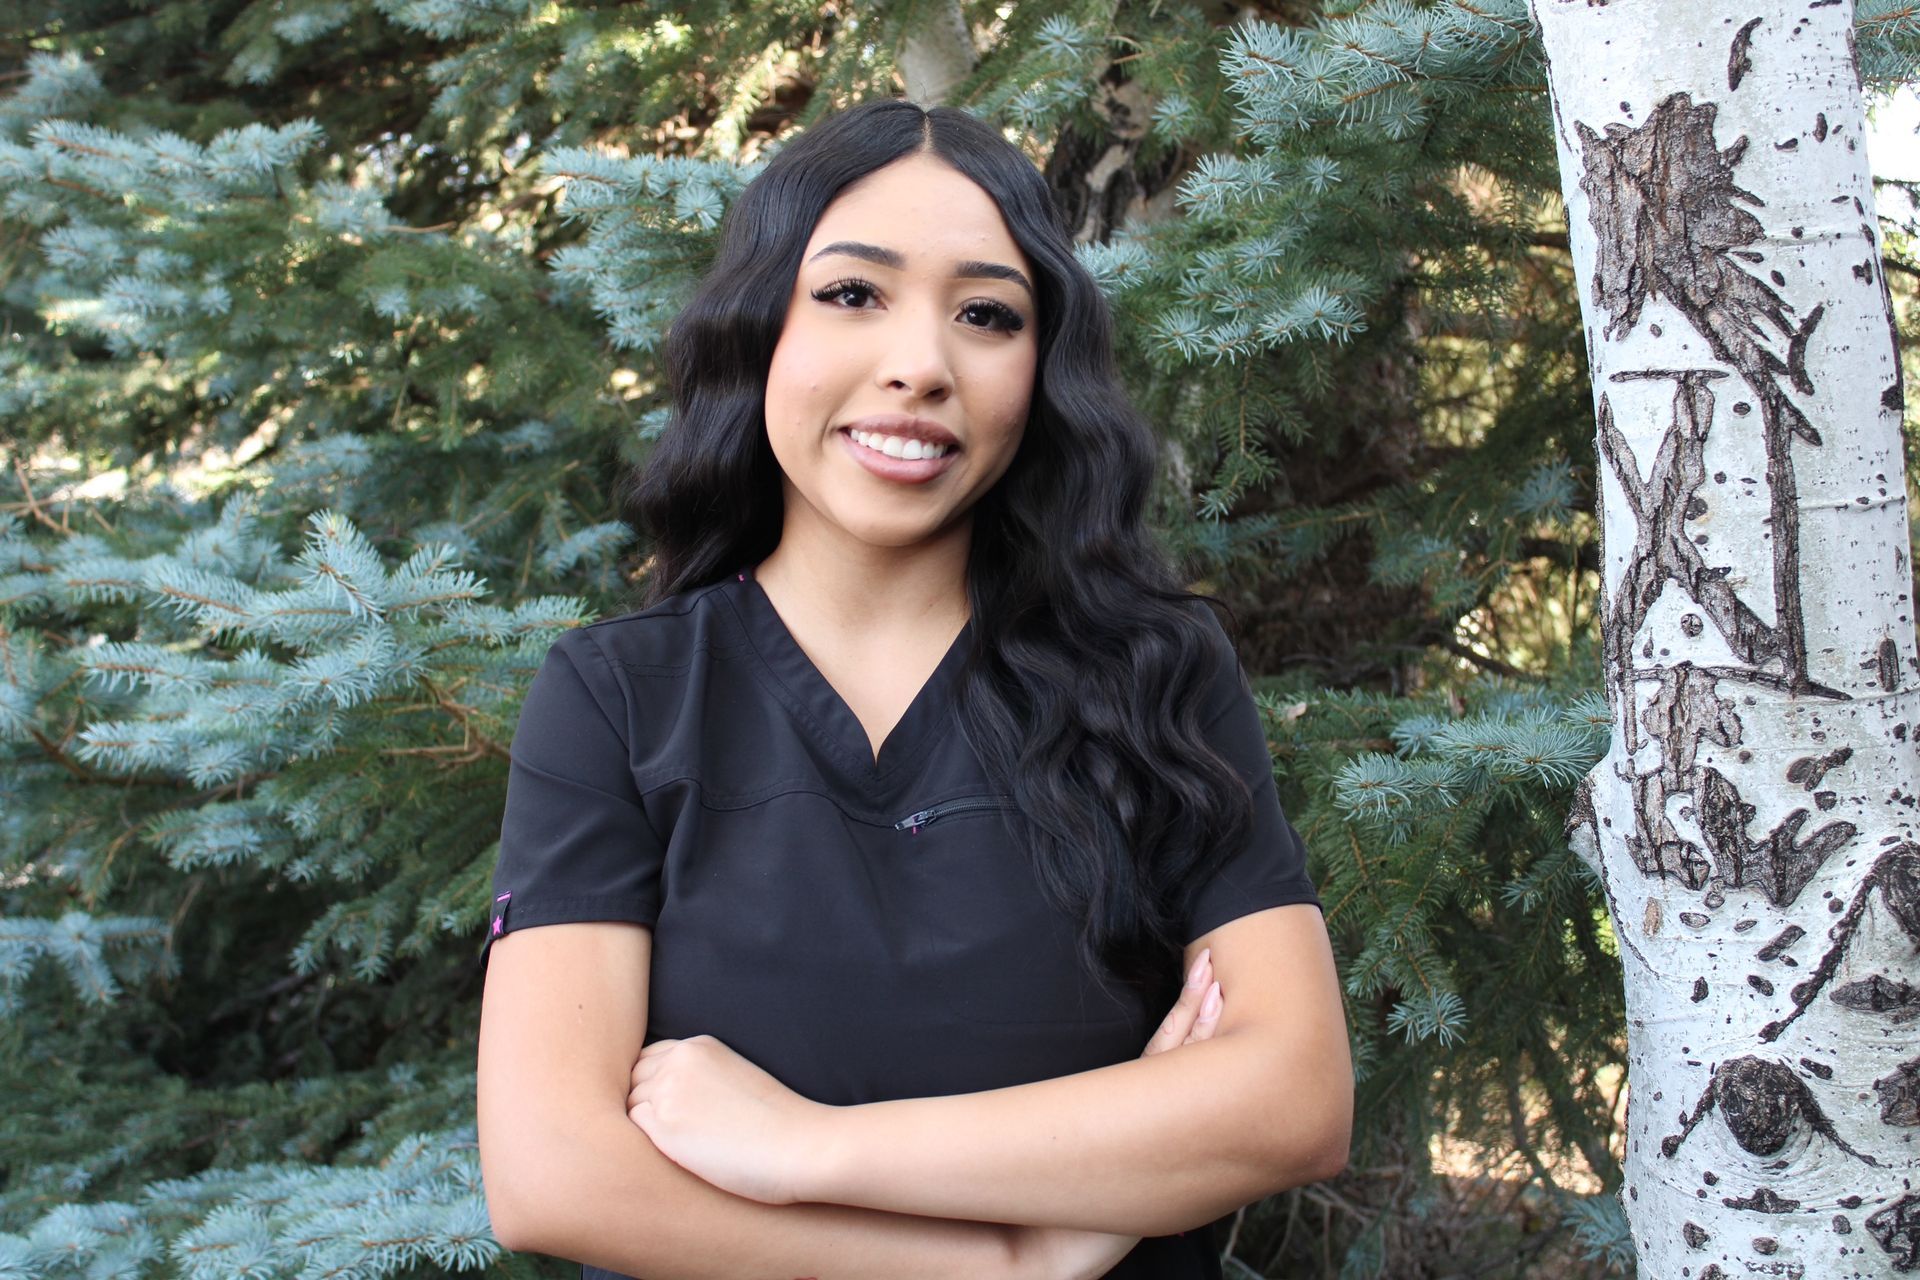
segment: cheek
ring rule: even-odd
[[[765,410],[769,426],[794,424],[807,418],[810,404],[821,396],[829,378],[831,353],[827,346],[801,328],[790,325],[777,344],[768,368]]]
[[[1026,420],[1031,407],[1036,361],[1030,352],[1026,358],[1001,371],[990,385],[994,388],[992,412],[995,419],[1005,424],[1009,431],[1017,433]]]

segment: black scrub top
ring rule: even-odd
[[[554,641],[527,693],[515,734],[483,965],[493,939],[523,928],[577,921],[628,920],[653,929],[646,1043],[710,1033],[801,1095],[832,1106],[982,1091],[1080,1072],[1138,1057],[1165,1012],[1122,987],[1092,984],[1074,960],[1074,922],[1049,904],[1013,834],[1020,812],[990,780],[960,731],[951,700],[973,630],[969,620],[875,755],[862,724],[793,638],[749,568],[639,611],[572,629]],[[1182,936],[1187,942],[1251,911],[1318,900],[1306,872],[1304,843],[1280,809],[1262,724],[1231,642],[1210,609],[1196,603],[1214,639],[1204,721],[1208,740],[1253,788],[1252,834],[1197,896]],[[1220,1277],[1214,1224],[1174,1236],[1144,1239],[1108,1277],[1150,1280]],[[617,1280],[615,1273],[585,1266],[583,1280]]]

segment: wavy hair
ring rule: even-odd
[[[976,504],[966,584],[974,622],[971,647],[956,681],[956,713],[991,781],[1016,798],[1037,878],[1054,904],[1078,922],[1077,953],[1084,971],[1099,981],[1102,971],[1158,1000],[1180,983],[1181,923],[1192,897],[1250,830],[1250,796],[1237,774],[1205,742],[1200,708],[1218,669],[1221,628],[1193,602],[1232,612],[1222,601],[1187,590],[1143,518],[1158,450],[1154,432],[1128,399],[1114,372],[1109,309],[1096,281],[1080,263],[1041,173],[989,124],[959,109],[884,98],[829,114],[778,148],[722,219],[716,258],[666,333],[662,353],[673,403],[670,423],[649,455],[621,484],[622,515],[650,542],[653,558],[637,608],[710,583],[772,552],[782,532],[783,496],[763,417],[766,379],[805,247],[820,216],[842,187],[913,152],[929,151],[987,191],[1037,274],[1038,356],[1026,432],[1010,468]]]

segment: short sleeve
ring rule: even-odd
[[[554,641],[527,691],[510,748],[509,774],[487,929],[479,959],[484,972],[493,940],[527,927],[583,921],[628,921],[652,926],[658,914],[664,846],[649,824],[633,781],[628,744],[619,726],[625,723],[625,700],[611,668],[590,634],[575,628]]]
[[[1206,616],[1215,641],[1214,672],[1206,703],[1209,718],[1201,731],[1213,749],[1232,765],[1251,790],[1252,822],[1239,847],[1195,894],[1187,918],[1183,941],[1189,943],[1233,919],[1272,907],[1296,903],[1321,904],[1307,872],[1305,843],[1281,809],[1263,722],[1231,642],[1209,609]]]

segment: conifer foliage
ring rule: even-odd
[[[666,425],[656,344],[711,253],[717,221],[770,149],[830,108],[897,91],[895,56],[926,3],[633,6],[334,0],[64,0],[13,8],[0,123],[0,882],[0,1276],[393,1276],[536,1267],[502,1252],[487,1226],[472,1125],[479,944],[518,700],[555,635],[628,608],[648,553],[615,515],[615,483]],[[1606,746],[1591,631],[1594,542],[1589,401],[1538,51],[1522,0],[1306,0],[1225,24],[1205,5],[964,4],[977,60],[948,98],[1007,127],[1088,229],[1079,251],[1112,300],[1129,388],[1166,439],[1154,519],[1200,583],[1240,609],[1289,813],[1306,838],[1343,968],[1363,1089],[1354,1165],[1333,1197],[1294,1192],[1235,1223],[1230,1274],[1297,1274],[1303,1259],[1344,1258],[1344,1274],[1416,1276],[1463,1248],[1457,1199],[1427,1169],[1436,1135],[1517,1153],[1569,1258],[1620,1254],[1618,1210],[1563,1176],[1569,1160],[1603,1191],[1618,1184],[1611,1075],[1620,1057],[1619,977],[1599,895],[1560,833],[1575,783]],[[1911,6],[1861,0],[1862,63],[1884,83],[1910,74]]]

